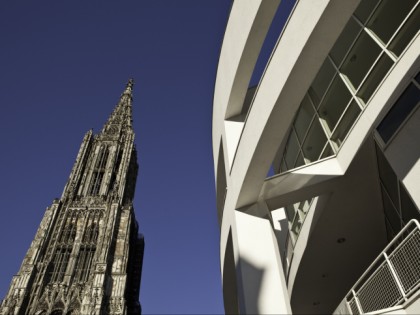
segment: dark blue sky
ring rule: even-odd
[[[146,246],[140,297],[144,314],[161,313],[197,313],[212,314],[223,313],[219,252],[219,228],[217,224],[211,139],[212,103],[218,58],[232,0],[77,1],[40,1],[34,2],[0,1],[0,130],[2,137],[0,160],[0,249],[5,252],[0,261],[0,300],[5,296],[12,277],[17,271],[37,229],[46,207],[62,192],[85,132],[91,128],[99,132],[115,105],[129,77],[135,78],[133,113],[140,167],[134,204],[141,231],[145,236]],[[256,84],[291,6],[279,16],[251,84]]]
[[[216,217],[211,141],[211,119],[213,91],[218,57],[231,1],[183,1],[50,1],[32,2],[0,1],[0,129],[2,136],[0,160],[0,194],[2,202],[0,210],[0,248],[8,253],[0,259],[0,299],[5,296],[13,274],[17,272],[47,206],[61,194],[85,132],[91,128],[98,132],[113,109],[129,77],[135,78],[134,101],[134,123],[140,168],[134,205],[141,230],[145,234],[146,246],[140,297],[144,313],[223,313],[219,259],[219,235]]]

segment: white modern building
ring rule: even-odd
[[[250,79],[272,21],[279,7],[280,0],[234,0],[222,44],[215,86],[213,117],[213,146],[217,193],[217,208],[220,226],[220,255],[225,309],[228,314],[309,313],[357,314],[361,313],[392,314],[420,313],[420,108],[420,0],[297,0],[272,52],[258,85],[250,88]]]

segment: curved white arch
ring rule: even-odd
[[[345,1],[321,0],[317,1],[298,1],[281,35],[254,95],[250,108],[244,121],[242,109],[252,71],[269,25],[260,21],[274,15],[268,8],[269,1],[235,1],[225,35],[216,79],[213,114],[213,148],[219,211],[224,216],[221,221],[220,252],[223,277],[227,244],[231,243],[236,277],[226,276],[237,281],[237,298],[240,311],[259,313],[291,312],[289,302],[302,305],[299,311],[313,310],[319,303],[315,301],[305,301],[303,287],[309,282],[302,275],[322,275],[323,262],[332,273],[341,269],[314,252],[318,248],[328,256],[328,250],[332,250],[331,258],[340,259],[339,249],[335,249],[337,239],[351,239],[352,241],[343,257],[354,254],[360,247],[365,256],[344,279],[343,284],[354,279],[372,253],[380,249],[385,241],[384,223],[378,224],[383,218],[382,208],[373,209],[363,218],[364,212],[382,202],[375,151],[374,130],[420,68],[420,42],[419,33],[396,61],[354,123],[335,155],[268,178],[267,173],[278,152],[283,150],[296,113],[302,101],[328,54],[361,1],[357,0]],[[295,248],[296,259],[286,266],[290,269],[288,282],[284,279],[282,257],[283,244],[278,244],[277,233],[285,233],[274,226],[272,211],[318,196],[304,223]],[[412,173],[399,177],[418,206],[420,195],[415,183],[420,176],[420,166],[412,165]],[[340,293],[344,284],[335,291],[326,288],[323,298],[330,293],[332,302]],[[362,204],[356,212],[350,208],[356,203],[350,191],[357,195]],[[385,155],[401,159],[391,145]],[[317,294],[315,287],[308,286],[308,295]],[[354,231],[354,226],[360,226],[360,234]],[[351,268],[348,261],[341,264],[346,268]],[[364,171],[367,177],[366,181],[361,176]],[[275,293],[276,299],[267,292]],[[329,302],[325,309],[331,309]],[[336,225],[328,225],[331,220]]]

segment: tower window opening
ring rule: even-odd
[[[92,264],[94,255],[96,250],[96,246],[89,246],[85,247],[81,247],[80,250],[76,264],[75,275],[75,280],[78,282],[85,282],[87,281],[90,274]]]
[[[75,268],[75,281],[80,282],[86,282],[91,272],[92,265],[94,256],[96,251],[96,246],[98,238],[99,232],[99,222],[102,215],[100,211],[94,210],[89,214],[87,223],[85,231],[82,238],[82,241]]]
[[[72,223],[69,223],[64,227],[59,240],[59,243],[62,244],[72,245],[74,241],[76,234],[76,224]]]
[[[114,187],[116,178],[121,161],[122,157],[122,151],[121,151],[117,153],[116,154],[116,159],[113,167],[112,176],[110,181],[109,188],[111,191]]]
[[[86,230],[82,242],[85,244],[96,244],[96,242],[98,234],[98,226],[96,223],[92,223]]]
[[[89,194],[95,196],[99,195],[102,182],[104,175],[107,162],[109,154],[109,149],[106,147],[101,147],[97,159],[95,163],[95,167],[93,171],[92,177]]]
[[[55,253],[52,264],[52,268],[51,282],[60,282],[63,280],[67,266],[68,264],[71,251],[71,248],[64,247],[62,248],[58,248]]]
[[[74,212],[67,217],[64,225],[58,238],[57,247],[50,266],[50,271],[49,282],[61,282],[64,277],[72,250],[74,241],[76,236],[77,224],[77,216]]]

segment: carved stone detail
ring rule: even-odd
[[[95,271],[100,273],[104,273],[106,270],[106,264],[98,264],[96,265],[96,269]]]
[[[65,314],[140,314],[138,299],[132,297],[138,295],[139,283],[133,280],[130,288],[125,280],[129,277],[136,277],[142,262],[135,258],[136,266],[128,263],[131,256],[140,254],[137,244],[137,226],[132,207],[127,213],[121,209],[128,207],[135,191],[125,192],[125,200],[123,196],[126,187],[135,187],[138,168],[135,149],[133,145],[134,134],[131,128],[131,91],[133,83],[130,81],[115,109],[99,135],[93,135],[92,130],[86,133],[61,198],[54,200],[52,204],[46,211],[18,273],[12,280],[8,294],[0,305],[0,315],[13,314],[49,314],[58,309]],[[112,277],[112,270],[114,262],[122,276],[114,283]],[[124,296],[118,297],[111,296],[115,291],[124,292]],[[95,190],[93,185],[99,185]]]

